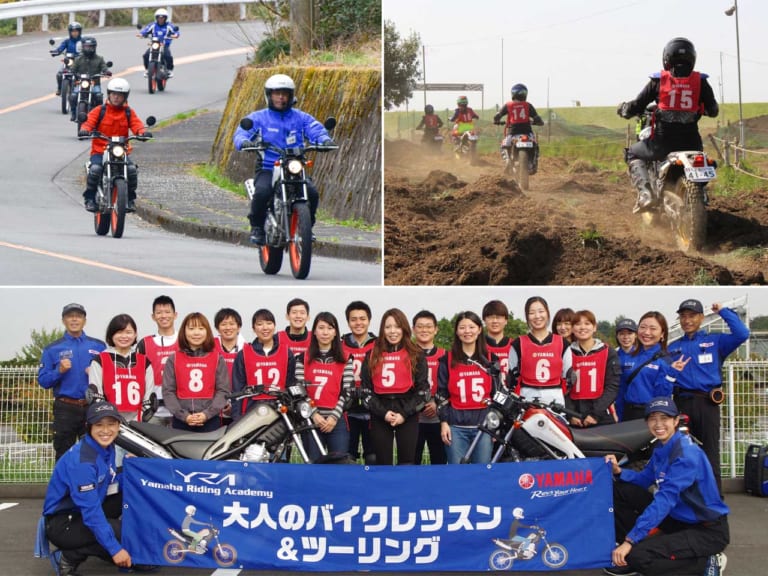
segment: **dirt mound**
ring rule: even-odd
[[[591,171],[582,164],[570,171],[568,161],[541,159],[539,173],[531,178],[531,190],[522,193],[516,182],[503,174],[498,156],[483,156],[480,167],[461,164],[447,154],[425,157],[419,146],[406,142],[387,143],[385,178],[385,280],[388,285],[540,285],[544,284],[587,285],[764,284],[768,260],[762,247],[768,243],[768,190],[713,199],[708,210],[708,244],[702,254],[685,254],[676,249],[670,229],[642,225],[639,217],[631,214],[634,196],[624,172]]]

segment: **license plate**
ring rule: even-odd
[[[533,142],[527,141],[523,141],[525,142],[518,142],[514,145],[518,148],[533,148],[534,145]]]
[[[715,168],[711,167],[686,167],[685,172],[686,178],[694,182],[708,181],[714,179],[716,176]]]

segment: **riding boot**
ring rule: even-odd
[[[633,213],[644,212],[653,206],[654,199],[649,177],[647,166],[645,161],[640,159],[634,159],[629,162],[629,173],[631,181],[638,193],[636,204],[633,209]]]

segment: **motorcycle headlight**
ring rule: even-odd
[[[80,85],[81,89],[88,89],[90,85],[90,82],[86,80],[82,80]]]
[[[309,401],[303,401],[298,404],[298,411],[302,419],[307,419],[311,417],[312,411],[312,407]]]
[[[296,175],[300,174],[303,168],[302,162],[294,159],[289,161],[287,165],[287,169],[290,174]]]
[[[115,146],[112,148],[112,152],[113,156],[118,157],[123,157],[125,153],[125,150],[123,146]]]
[[[157,42],[153,42],[151,46],[152,50],[159,50],[160,46],[161,45]]]
[[[489,410],[485,418],[485,425],[489,430],[494,431],[500,427],[501,423],[501,417],[499,413],[494,410]]]

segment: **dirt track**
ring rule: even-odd
[[[398,140],[385,143],[385,283],[391,285],[682,285],[716,283],[721,285],[766,284],[768,259],[761,248],[768,246],[768,190],[709,199],[707,244],[700,254],[685,254],[679,251],[669,228],[643,226],[640,217],[631,214],[634,198],[626,172],[600,172],[583,162],[543,158],[527,192],[522,192],[515,181],[503,175],[498,154],[481,156],[477,167],[455,160],[446,147],[440,155],[426,155],[419,144]],[[583,241],[584,231],[595,229],[602,239],[598,245]]]

